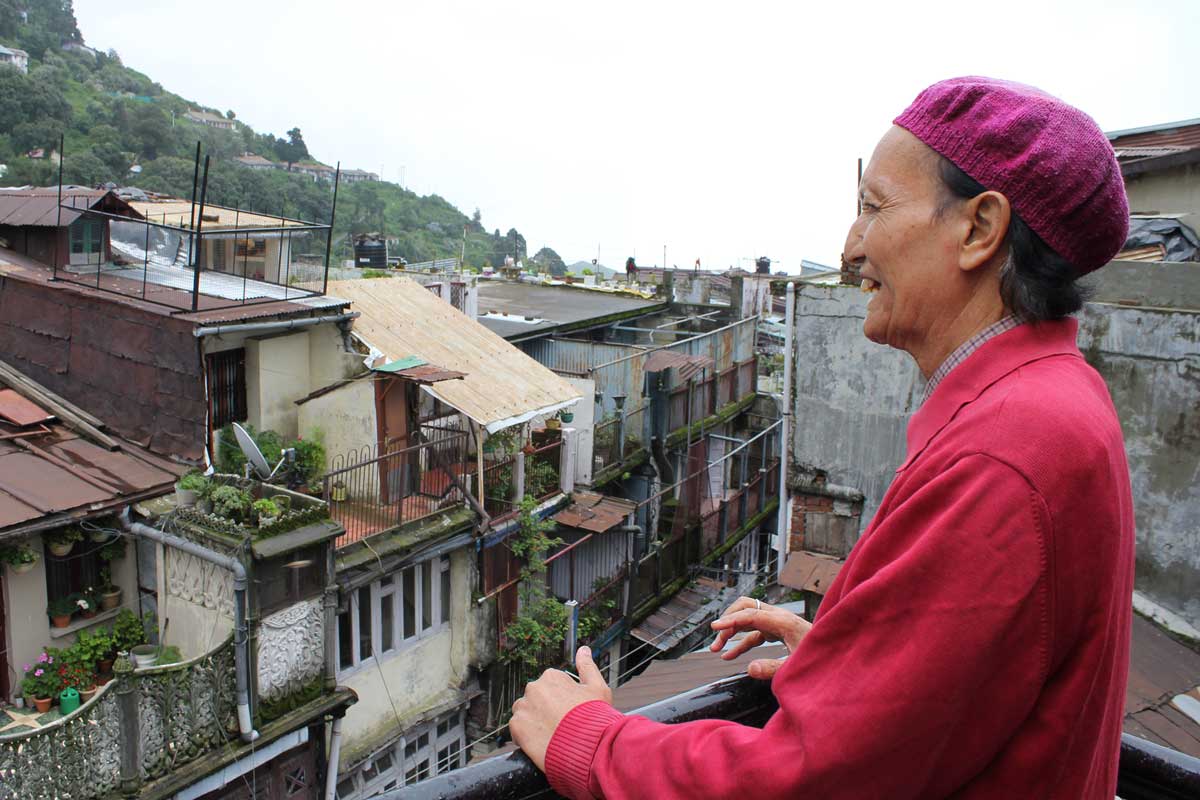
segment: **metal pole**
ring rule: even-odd
[[[54,245],[54,253],[52,271],[52,280],[57,280],[57,269],[60,256],[59,249],[59,244],[61,236],[61,214],[63,179],[63,172],[65,141],[65,134],[60,132],[59,163],[59,171],[57,191],[56,218]]]
[[[340,181],[340,160],[335,171],[334,191],[330,217],[329,229],[328,231],[323,284],[321,294],[324,295],[327,291],[329,266],[334,228],[338,190]]]
[[[578,603],[575,599],[565,601],[564,605],[566,609],[569,621],[569,625],[566,639],[564,645],[564,655],[568,664],[574,665],[575,657],[575,653],[577,646],[579,614]]]
[[[789,469],[789,434],[792,410],[793,333],[795,325],[795,283],[788,282],[786,289],[785,339],[784,381],[780,427],[780,466],[777,527],[776,533],[777,569],[776,579],[781,576],[788,546],[790,517],[788,513],[789,503],[787,492],[787,477]]]
[[[189,227],[190,229],[188,243],[188,262],[187,266],[193,266],[193,248],[198,246],[195,240],[196,200],[199,176],[201,144],[198,139],[194,164],[193,189],[192,191]],[[163,218],[163,224],[166,225],[166,214],[164,211]]]
[[[201,268],[199,262],[199,245],[203,222],[203,215],[206,199],[208,176],[211,156],[205,155],[203,178],[201,187],[199,211],[193,221],[197,252],[197,262],[194,267],[192,311],[198,310],[198,302],[200,287],[200,276]]]

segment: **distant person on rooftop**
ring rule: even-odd
[[[558,791],[570,798],[1114,798],[1129,653],[1134,550],[1130,483],[1119,423],[1105,385],[1079,354],[1073,313],[1083,306],[1077,278],[1104,265],[1125,243],[1128,202],[1112,147],[1094,122],[1080,110],[1029,86],[974,77],[943,81],[923,91],[879,142],[860,185],[862,211],[847,236],[845,260],[860,269],[864,290],[872,292],[863,331],[870,340],[909,352],[928,381],[925,401],[908,423],[907,454],[868,529],[853,549],[811,626],[797,616],[743,597],[715,622],[717,650],[737,631],[751,631],[727,658],[768,640],[784,640],[792,654],[783,662],[756,660],[750,674],[771,680],[780,708],[761,730],[718,719],[669,726],[618,713],[586,647],[576,657],[581,682],[548,670],[513,707],[512,735]]]

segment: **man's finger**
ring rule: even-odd
[[[745,636],[738,640],[727,650],[722,653],[722,658],[726,660],[731,660],[738,657],[749,650],[762,644],[765,642],[765,637],[757,631],[752,631]]]
[[[590,648],[586,646],[581,646],[576,653],[575,663],[581,683],[590,686],[607,686],[605,679],[593,660]]]
[[[751,677],[762,680],[770,680],[778,670],[784,663],[783,659],[756,659],[748,665],[747,672]]]

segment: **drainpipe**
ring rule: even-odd
[[[234,577],[236,696],[238,722],[241,739],[246,742],[254,742],[260,734],[253,729],[249,698],[249,673],[248,624],[245,611],[248,580],[244,565],[234,558],[217,553],[189,540],[159,530],[144,524],[130,521],[130,510],[127,506],[120,516],[121,526],[133,534],[182,551],[231,571]]]
[[[341,736],[343,717],[339,716],[333,719],[329,758],[327,762],[327,770],[325,791],[324,796],[325,800],[336,800],[337,780],[340,756]]]
[[[789,433],[792,411],[793,338],[795,325],[795,283],[789,282],[786,287],[785,344],[784,373],[780,433],[780,457],[779,500],[777,522],[777,580],[781,577],[788,545],[790,533],[789,497],[787,491],[787,478],[790,464],[789,455]]]
[[[327,323],[345,323],[360,316],[360,312],[349,312],[341,314],[271,321],[266,322],[242,323],[198,327],[193,330],[193,335],[197,338],[212,335],[220,335],[225,333],[287,330]]]

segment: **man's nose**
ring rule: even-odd
[[[842,258],[846,263],[861,266],[865,258],[865,251],[863,246],[864,238],[863,233],[864,227],[862,217],[858,217],[850,227],[843,249]]]

